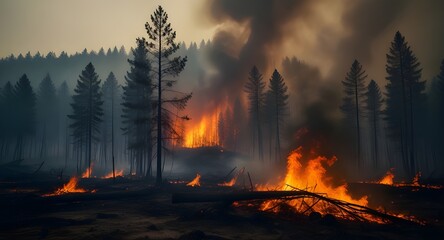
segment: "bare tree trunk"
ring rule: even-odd
[[[162,40],[162,36],[163,35],[159,34],[158,39],[159,46],[158,59],[158,99],[157,120],[157,165],[156,180],[156,184],[159,185],[162,183],[162,171],[161,167],[162,157],[162,119],[161,115],[162,105],[162,99],[161,95],[162,91],[162,69],[161,58]],[[160,27],[158,31],[161,31]]]

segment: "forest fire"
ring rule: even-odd
[[[200,174],[196,174],[196,176],[192,181],[185,185],[188,186],[195,187],[200,186],[200,178],[201,178]]]
[[[345,184],[334,187],[330,181],[330,179],[326,174],[326,168],[322,165],[326,164],[329,166],[333,165],[337,158],[333,157],[330,159],[320,156],[309,160],[304,168],[301,163],[302,153],[302,148],[300,147],[291,152],[287,159],[287,170],[285,178],[278,186],[271,186],[269,185],[261,186],[257,189],[263,191],[271,189],[288,190],[289,188],[295,190],[302,190],[311,192],[315,192],[321,195],[354,204],[365,206],[368,205],[367,196],[364,196],[359,199],[355,199],[350,196],[347,191],[347,185]],[[314,211],[324,214],[333,214],[337,213],[335,210],[323,204],[315,204],[320,200],[312,199],[306,199],[303,198],[291,200],[288,204],[301,212],[307,213]],[[264,201],[260,209],[266,211],[272,209],[279,212],[279,208],[275,207],[278,201],[274,200]]]
[[[71,193],[84,193],[88,191],[86,189],[80,188],[77,187],[78,179],[76,176],[72,176],[68,183],[63,185],[64,186],[60,188],[55,191],[54,193],[46,194],[43,195],[44,197],[49,196],[54,196],[66,194]]]
[[[219,118],[218,115],[218,111],[216,111],[212,114],[208,115],[203,115],[199,122],[193,124],[187,128],[185,133],[184,138],[183,146],[189,148],[201,147],[206,146],[216,146],[221,144],[219,137],[218,130],[218,122]]]
[[[103,179],[107,179],[112,178],[114,177],[113,172],[113,171],[110,172],[101,178]],[[123,172],[125,171],[121,170],[117,170],[116,172],[115,170],[115,177],[123,177]]]

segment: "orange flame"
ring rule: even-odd
[[[197,174],[195,178],[190,182],[187,184],[185,185],[188,186],[194,187],[196,186],[200,186],[200,178],[201,178],[200,174]]]
[[[92,173],[92,169],[94,164],[93,162],[90,167],[86,169],[84,173],[83,172],[81,178],[90,178]]]
[[[393,185],[394,181],[393,183],[394,175],[392,171],[394,169],[389,169],[391,170],[388,170],[386,174],[378,183],[381,184],[389,185]]]
[[[225,186],[230,187],[234,186],[238,178],[241,174],[243,174],[245,168],[242,168],[242,169],[238,171],[234,177],[228,182],[226,182],[218,184],[218,186]]]
[[[116,172],[115,170],[115,177],[123,177],[123,172],[125,171],[121,170],[117,170]],[[113,178],[113,171],[111,171],[111,172],[102,177],[102,179],[106,179]]]
[[[220,145],[218,130],[218,113],[216,110],[214,113],[208,116],[203,116],[197,124],[195,124],[188,129],[187,130],[184,137],[184,142],[183,146],[191,148],[197,147],[208,146],[213,146]]]
[[[86,190],[81,188],[77,188],[78,178],[75,176],[71,178],[68,183],[63,185],[64,186],[58,189],[53,193],[47,194],[42,195],[44,196],[53,196],[65,194],[70,193],[83,193],[88,191]]]
[[[335,187],[329,180],[331,179],[326,174],[326,170],[323,164],[330,166],[337,160],[336,156],[330,159],[320,156],[309,160],[304,168],[300,161],[302,157],[302,148],[300,147],[291,152],[287,159],[287,172],[284,181],[279,184],[282,187],[270,186],[260,186],[258,190],[267,190],[271,188],[283,190],[288,190],[288,186],[291,186],[292,188],[310,190],[319,194],[324,194],[331,198],[333,198],[355,204],[366,206],[368,205],[367,196],[357,199],[352,198],[348,193],[346,184]],[[296,199],[289,201],[289,204],[295,208],[307,202],[307,199],[304,200],[300,199]],[[313,204],[312,210],[322,213],[329,213],[321,204]],[[262,210],[266,210],[271,208],[275,201],[272,200],[264,202],[261,207]]]

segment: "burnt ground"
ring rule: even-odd
[[[309,217],[289,212],[280,214],[261,212],[251,207],[235,207],[229,204],[219,203],[203,203],[171,204],[171,197],[173,192],[196,191],[235,191],[231,188],[212,187],[208,184],[200,188],[191,188],[181,184],[165,184],[161,187],[155,187],[152,181],[125,178],[111,179],[80,179],[79,186],[89,190],[96,189],[95,193],[70,194],[54,197],[41,197],[42,194],[50,192],[66,183],[68,179],[58,180],[53,176],[42,174],[20,174],[0,180],[0,239],[417,239],[442,239],[444,232],[444,190],[400,188],[371,184],[350,184],[350,191],[358,195],[364,193],[370,196],[370,203],[405,214],[412,214],[428,222],[425,226],[413,224],[380,224],[341,220],[324,217]]]

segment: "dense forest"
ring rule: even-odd
[[[290,150],[300,145],[317,152],[337,155],[351,176],[367,178],[394,168],[407,179],[419,172],[430,177],[442,176],[444,167],[442,143],[444,114],[444,60],[436,77],[427,81],[421,76],[422,64],[400,31],[387,43],[386,78],[378,80],[369,79],[365,68],[358,59],[350,62],[350,68],[345,71],[342,78],[334,80],[331,89],[320,88],[315,82],[321,81],[319,70],[293,57],[283,59],[276,69],[262,69],[253,62],[244,65],[242,73],[230,75],[219,70],[231,59],[222,59],[220,42],[175,43],[172,29],[166,29],[168,47],[156,46],[158,29],[147,24],[147,32],[152,31],[148,40],[139,37],[132,48],[127,51],[124,47],[94,51],[85,50],[74,54],[60,53],[11,55],[0,60],[0,102],[1,120],[0,158],[2,162],[24,159],[37,163],[44,162],[50,168],[69,169],[78,173],[94,164],[105,172],[117,166],[139,176],[154,176],[154,165],[160,173],[177,148],[218,146],[227,150],[244,154],[247,158],[262,164],[282,163]],[[192,129],[207,118],[205,133],[199,134]],[[316,89],[318,96],[308,96],[306,91]],[[332,117],[322,111],[340,113]]]

